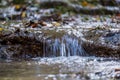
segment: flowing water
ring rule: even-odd
[[[120,62],[117,60],[107,59],[103,58],[87,57],[72,56],[70,57],[64,57],[46,58],[33,58],[33,60],[31,61],[24,61],[16,62],[12,61],[12,62],[7,60],[7,62],[1,62],[0,65],[0,80],[118,80],[113,78],[118,74],[113,71],[117,68],[120,68]]]
[[[88,56],[88,52],[87,54],[84,49],[83,49],[81,45],[82,44],[82,40],[81,42],[78,38],[69,36],[70,35],[64,35],[64,36],[60,38],[50,39],[46,39],[43,41],[47,43],[43,44],[44,48],[42,49],[44,49],[43,53],[44,51],[44,56],[46,57],[50,57],[65,56],[78,56],[76,55],[81,56]]]
[[[53,35],[50,39],[48,34],[47,33],[48,38],[46,38],[42,37],[43,47],[41,52],[43,52],[43,57],[36,57],[31,60],[24,61],[24,60],[13,61],[10,59],[12,54],[14,54],[18,52],[18,50],[21,50],[26,53],[28,51],[24,51],[22,47],[24,46],[20,44],[18,45],[4,45],[4,46],[0,44],[0,54],[6,54],[8,59],[4,60],[0,59],[0,80],[120,80],[120,59],[104,58],[96,57],[93,55],[91,55],[85,51],[81,44],[82,44],[82,40],[84,40],[82,33],[82,32],[85,28],[86,32],[89,28],[93,29],[91,28],[101,26],[107,25],[105,27],[108,25],[119,30],[119,24],[115,22],[116,23],[110,23],[114,20],[105,17],[101,18],[96,16],[96,17],[90,16],[92,17],[85,15],[85,18],[82,14],[82,16],[77,16],[69,21],[69,24],[68,24],[64,26],[56,27],[59,29],[53,28],[57,31],[65,31],[68,35],[62,35],[62,37],[57,37],[61,35],[61,34],[54,33],[49,30],[46,30],[51,33],[49,34],[55,35],[55,39]],[[6,26],[11,30],[15,30],[13,26],[18,27],[24,30],[25,28],[21,26],[25,26],[26,25],[19,26],[24,23],[23,22],[21,23],[16,25],[15,26],[13,22],[11,26]],[[76,5],[71,4],[67,5],[70,6],[79,12],[82,8],[82,6],[75,4]],[[30,19],[34,17],[38,19],[40,19],[37,17],[41,16],[41,14],[39,15],[36,13],[27,13]],[[112,11],[114,11],[112,10],[120,11],[118,7],[105,7],[105,9]],[[5,14],[8,15],[8,13],[12,14],[15,12],[9,8],[6,10],[9,12]],[[27,35],[23,33],[19,33],[21,36],[21,34],[27,36],[32,37],[35,35]],[[35,28],[36,29],[40,32],[42,33],[41,29]],[[41,11],[44,15],[46,11],[42,10]],[[96,9],[100,7],[99,6],[97,7],[92,7]],[[71,35],[75,35],[77,37],[72,36],[68,36]],[[40,4],[42,1],[44,2],[45,0],[41,0]],[[29,50],[29,45],[27,45],[27,47]],[[35,31],[33,28],[31,31]],[[21,55],[26,57],[26,55]],[[31,15],[33,14],[33,16],[29,16]],[[47,29],[45,26],[45,30]],[[37,50],[41,50],[41,47],[40,49]],[[1,24],[3,23],[4,25],[3,21]],[[27,28],[25,29],[30,29],[28,28]],[[5,24],[4,27],[5,29]]]
[[[71,37],[67,35],[65,35],[62,37],[53,39],[49,38],[44,40],[43,42],[45,42],[43,46],[43,49],[44,57],[36,57],[29,61],[18,61],[4,60],[0,60],[0,80],[118,80],[113,78],[116,78],[114,77],[119,78],[119,74],[120,64],[119,60],[110,58],[97,58],[93,56],[91,56],[81,47],[82,41],[75,37]],[[118,69],[118,72],[115,72],[116,69]]]

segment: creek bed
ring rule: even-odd
[[[37,57],[39,58],[33,58],[33,60],[31,61],[19,61],[21,62],[6,60],[6,62],[0,62],[0,80],[118,80],[114,78],[118,78],[117,76],[119,71],[117,72],[115,72],[116,69],[120,69],[120,61],[116,59],[106,58],[87,57],[86,57],[73,56],[69,57],[61,57],[47,58],[43,58]],[[119,80],[120,78],[118,79]]]

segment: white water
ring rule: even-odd
[[[44,48],[43,52],[44,50],[44,55],[45,57],[49,57],[64,56],[78,56],[76,55],[81,56],[87,56],[88,55],[84,50],[81,45],[82,43],[80,40],[74,37],[71,37],[67,35],[62,36],[64,37],[53,39],[47,39],[43,41],[46,43],[43,44],[44,46],[43,50]]]

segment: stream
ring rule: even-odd
[[[30,44],[26,42],[26,44],[27,48],[26,46],[23,52],[23,50],[24,46],[18,42],[17,44],[9,45],[5,46],[7,45],[2,46],[1,44],[1,53],[7,54],[8,59],[3,60],[2,58],[0,61],[0,80],[119,80],[120,78],[120,61],[118,58],[108,57],[107,58],[101,57],[97,57],[94,55],[92,55],[87,51],[83,48],[82,44],[85,40],[81,31],[83,31],[83,30],[79,23],[79,25],[78,28],[72,28],[68,26],[64,26],[63,30],[62,28],[61,30],[61,26],[57,28],[45,28],[38,30],[40,29],[31,29],[33,30],[37,33],[39,33],[37,36],[33,34],[28,33],[26,34],[23,32],[19,32],[15,34],[15,36],[19,36],[21,35],[31,37],[29,36],[34,36],[36,37],[35,40],[42,41],[42,50],[43,50],[42,57],[33,57],[32,59],[25,61],[27,60],[19,60],[19,57],[18,57],[17,61],[11,59],[11,56],[17,53],[18,53],[18,56],[23,56],[31,57],[31,55],[35,55],[35,51],[37,51],[36,54],[39,54],[40,51],[36,49],[33,53],[30,51],[29,47],[33,45],[35,45],[39,47],[41,47],[35,43],[36,44]],[[22,55],[20,54],[21,51],[24,54]],[[67,33],[65,34],[64,35],[64,30]],[[91,50],[91,47],[87,47],[90,48]],[[25,54],[28,53],[28,55]],[[67,29],[65,28],[68,27]],[[27,28],[30,29],[32,28]]]
[[[8,2],[12,0],[2,0],[2,3],[6,2],[7,3],[0,8],[0,80],[120,80],[120,10],[118,5],[120,4],[119,0],[114,0],[116,1],[115,6],[106,6],[112,1],[107,0],[102,5],[102,0],[96,0],[97,4],[90,1],[91,0],[86,1],[82,0],[33,0],[27,1],[22,5],[11,2]]]
[[[120,68],[120,64],[119,60],[115,59],[113,59],[107,58],[109,59],[104,58],[86,57],[75,56],[72,56],[68,57],[63,57],[47,58],[43,58],[37,57],[39,58],[33,58],[33,60],[31,61],[14,61],[6,60],[6,62],[0,62],[0,80],[113,80],[117,80],[117,77],[119,74],[117,76],[117,72],[115,72],[115,70]],[[116,79],[115,78],[116,76]],[[118,79],[119,80],[119,77]]]

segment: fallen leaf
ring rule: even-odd
[[[5,29],[1,28],[0,27],[0,31],[3,31]]]
[[[26,17],[26,12],[24,10],[21,14],[21,17],[24,18]]]
[[[15,8],[16,10],[21,8],[21,6],[19,5],[15,5]]]
[[[30,26],[33,28],[34,28],[38,26],[38,25],[39,24],[35,23]]]
[[[84,1],[82,2],[82,6],[87,6],[88,4],[88,2]]]
[[[56,22],[52,22],[52,25],[55,26],[60,26],[60,23]]]

